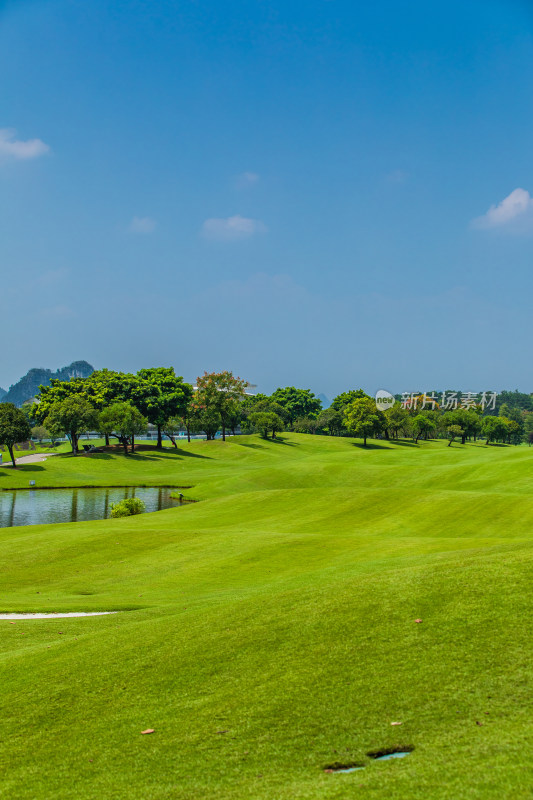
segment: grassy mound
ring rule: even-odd
[[[212,797],[269,800],[351,798],[530,798],[529,751],[533,738],[530,709],[533,624],[531,592],[533,452],[526,448],[376,442],[366,451],[354,440],[286,434],[280,443],[247,436],[226,442],[196,442],[177,450],[144,450],[128,459],[117,452],[75,458],[66,454],[18,470],[0,469],[0,489],[28,486],[135,485],[188,486],[187,495],[203,502],[161,512],[114,520],[0,530],[1,611],[124,610],[124,614],[97,618],[0,622],[0,797],[164,800]],[[406,759],[377,762],[367,754],[412,748]],[[336,764],[366,764],[366,769],[347,774],[325,773],[324,767]]]

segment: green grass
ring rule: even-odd
[[[118,453],[76,457],[65,454],[16,470],[0,468],[0,488],[39,486],[157,485],[188,486],[186,493],[201,503],[125,519],[0,530],[1,611],[125,610],[121,615],[81,619],[0,623],[0,797],[90,800],[232,798],[271,800],[511,798],[531,798],[533,603],[531,599],[533,500],[533,452],[527,448],[373,442],[367,451],[355,440],[285,434],[281,443],[243,436],[227,442],[195,442],[178,450],[143,451],[128,459]],[[412,755],[399,761],[373,762],[367,752],[413,746]],[[344,775],[324,774],[324,767],[334,762],[367,764],[366,770]]]

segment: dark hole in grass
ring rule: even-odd
[[[356,763],[350,763],[346,764],[344,763],[336,762],[325,767],[324,766],[324,771],[328,773],[348,773],[359,770],[366,768],[364,764]]]
[[[415,748],[411,746],[401,746],[403,747],[391,748],[384,748],[379,750],[367,752],[367,755],[374,760],[388,760],[396,758],[403,758],[409,755]]]

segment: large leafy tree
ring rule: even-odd
[[[507,436],[507,427],[504,419],[496,416],[486,416],[483,420],[482,432],[486,438],[487,444],[497,441],[505,441]]]
[[[482,426],[481,410],[459,408],[455,410],[444,412],[439,420],[440,426],[446,430],[452,425],[459,426],[462,431],[461,436],[462,444],[465,444],[467,438],[476,437],[481,430]]]
[[[88,399],[87,382],[83,379],[72,379],[68,381],[62,381],[58,379],[52,379],[49,386],[40,386],[40,393],[37,397],[37,403],[34,404],[32,411],[34,419],[41,423],[48,417],[53,407],[61,403],[68,398],[77,397],[88,401],[93,408],[99,407]]]
[[[268,432],[271,431],[273,440],[276,438],[276,432],[282,430],[283,426],[283,421],[276,413],[269,411],[254,411],[249,417],[250,422],[254,425],[264,439],[268,438]]]
[[[410,420],[409,413],[403,408],[401,406],[399,402],[396,402],[384,412],[386,420],[387,429],[388,433],[391,438],[398,438],[400,431],[404,433],[410,428]]]
[[[162,431],[167,421],[172,417],[183,416],[193,393],[192,386],[183,382],[182,376],[176,376],[173,368],[158,367],[160,368],[141,369],[137,374],[141,382],[140,390],[142,395],[139,405],[140,409],[151,423],[156,426],[158,435],[157,446],[162,447]]]
[[[355,400],[370,397],[361,389],[356,390],[350,390],[342,393],[335,397],[331,404],[330,408],[331,408],[342,413],[347,406]]]
[[[505,419],[509,424],[507,425],[509,437],[509,441],[517,444],[521,442],[525,430],[524,423],[525,413],[516,407],[511,407],[508,403],[503,403],[500,407],[499,412],[499,416]]]
[[[317,419],[318,429],[331,435],[340,435],[343,429],[343,416],[341,412],[331,407],[330,407],[321,411]]]
[[[300,389],[293,387],[286,387],[284,388],[278,388],[271,396],[271,400],[280,405],[285,411],[288,423],[292,426],[297,419],[304,417],[317,417],[321,409],[321,401],[309,389]]]
[[[16,443],[29,439],[31,434],[31,429],[27,418],[23,411],[11,403],[0,403],[0,444],[7,446],[10,455],[13,468],[17,468],[13,448]]]
[[[98,416],[96,410],[83,395],[74,394],[62,400],[53,403],[45,420],[45,427],[54,435],[66,434],[71,444],[73,455],[78,453],[78,440],[80,435],[98,426]]]
[[[385,430],[386,426],[386,419],[384,413],[377,408],[375,402],[368,397],[364,397],[353,400],[344,410],[344,420],[345,426],[353,436],[363,439],[364,446],[367,446],[367,438],[371,436],[375,436]]]
[[[195,400],[196,405],[204,409],[212,415],[218,414],[220,421],[224,442],[227,428],[231,422],[231,418],[235,411],[235,404],[243,401],[246,396],[245,392],[248,382],[233,375],[230,371],[207,373],[197,379],[197,392]]]
[[[428,414],[420,413],[412,419],[411,429],[416,443],[422,435],[427,439],[436,429],[436,422]]]
[[[123,445],[125,455],[128,455],[128,442],[131,442],[131,452],[134,452],[135,440],[135,436],[145,432],[148,424],[147,420],[132,403],[125,401],[114,403],[100,412],[99,425],[101,430],[117,438]]]

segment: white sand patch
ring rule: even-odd
[[[55,613],[14,613],[0,614],[0,620],[9,620],[42,619],[69,618],[74,617],[80,617],[104,615],[115,614],[119,612],[115,611],[101,611],[99,612],[77,612]]]

